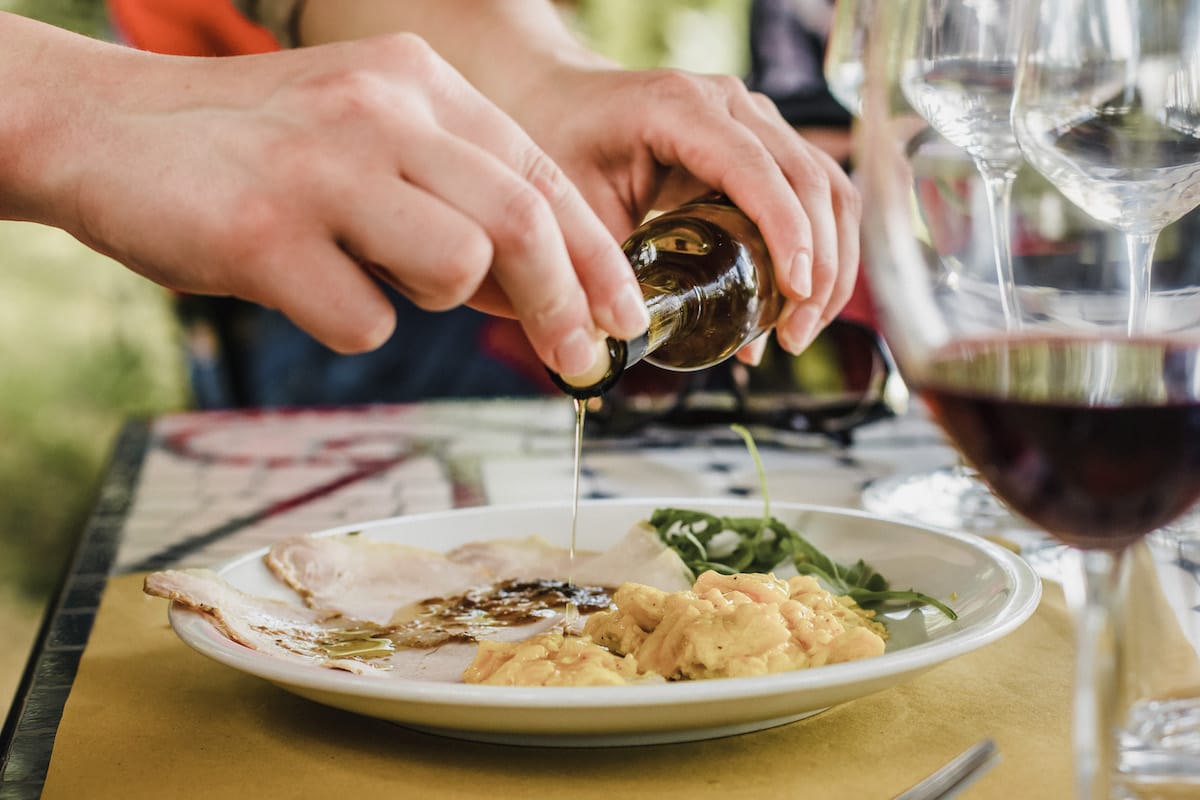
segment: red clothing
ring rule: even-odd
[[[197,56],[226,56],[268,52],[280,49],[277,41],[269,31],[247,19],[227,0],[106,0],[110,17],[117,31],[126,42],[140,49],[167,54]]]

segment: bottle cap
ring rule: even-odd
[[[616,384],[626,367],[628,351],[627,343],[610,337],[606,339],[607,362],[601,357],[591,371],[579,376],[563,376],[551,370],[547,370],[554,384],[566,393],[578,399],[584,399],[599,396]]]

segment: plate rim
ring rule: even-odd
[[[761,676],[600,687],[503,687],[354,674],[318,666],[290,662],[255,651],[223,636],[206,616],[172,601],[167,610],[174,633],[193,649],[225,665],[278,684],[353,697],[451,707],[549,709],[571,710],[626,705],[664,707],[706,700],[714,702],[820,691],[926,670],[997,641],[1018,628],[1034,614],[1042,596],[1042,581],[1030,565],[1017,554],[980,536],[845,507],[772,500],[771,511],[813,512],[896,525],[956,541],[983,553],[1006,575],[1009,593],[986,628],[972,627],[952,632],[943,637],[869,659]],[[396,524],[421,526],[451,516],[555,510],[569,511],[570,502],[541,501],[473,506],[395,516],[345,524],[300,535],[332,536]],[[598,506],[658,506],[669,505],[762,507],[761,498],[629,497],[580,500],[580,510]],[[222,578],[234,569],[261,558],[270,548],[261,547],[227,560],[213,569]]]

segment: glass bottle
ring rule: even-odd
[[[628,367],[642,360],[668,370],[683,371],[700,370],[726,360],[773,325],[783,307],[783,298],[776,289],[773,266],[764,242],[755,224],[722,195],[707,195],[645,222],[622,245],[641,286],[651,321],[647,333],[635,340],[608,339],[609,368],[600,379],[587,385],[574,385],[552,372],[555,384],[577,399],[599,396],[613,386]]]

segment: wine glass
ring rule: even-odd
[[[960,458],[952,464],[923,471],[896,475],[872,481],[863,490],[861,500],[864,508],[878,514],[904,517],[935,526],[980,532],[1012,528],[1019,525],[988,488]],[[869,30],[888,31],[890,36],[888,52],[898,55],[903,51],[893,33],[902,30],[897,24],[874,26],[875,6],[884,5],[884,13],[899,14],[903,6],[895,0],[838,0],[827,41],[823,65],[824,77],[833,97],[856,118],[861,117],[862,89]],[[904,108],[907,102],[897,87],[890,101],[895,105]]]
[[[1086,213],[1122,233],[1127,261],[1125,317],[1128,337],[1176,336],[1187,324],[1171,312],[1177,299],[1191,295],[1191,287],[1170,274],[1152,281],[1159,232],[1200,205],[1200,3],[1181,0],[1148,3],[1131,1],[1067,0],[1061,3],[1034,5],[1028,17],[1012,112],[1015,136],[1030,163]],[[1168,742],[1184,738],[1169,732],[1200,729],[1200,700],[1173,702],[1169,719],[1158,720],[1157,704],[1143,704],[1128,710],[1126,741],[1133,730],[1140,762],[1150,750],[1175,763],[1175,771],[1200,784],[1200,755],[1194,747],[1183,753]]]
[[[833,98],[854,117],[861,115],[862,87],[865,74],[865,60],[867,36],[875,10],[876,0],[837,0],[832,21],[827,39],[823,64],[823,76]]]
[[[1122,247],[1097,248],[1117,234],[1109,224],[1082,215],[1055,235],[1031,241],[1002,226],[974,225],[962,231],[974,244],[946,253],[929,233],[947,207],[930,204],[913,187],[927,181],[935,160],[928,151],[949,141],[967,152],[991,135],[971,122],[959,137],[928,136],[932,114],[907,112],[888,101],[894,81],[913,81],[912,64],[892,74],[889,56],[875,40],[870,41],[857,162],[864,198],[866,262],[884,331],[907,382],[923,399],[956,448],[1009,507],[1069,547],[1062,575],[1076,627],[1075,764],[1078,798],[1110,800],[1118,734],[1130,709],[1118,578],[1129,547],[1187,510],[1200,496],[1200,278],[1184,269],[1150,295],[1143,325],[1130,301],[1130,277]],[[1194,206],[1191,178],[1200,172],[1200,115],[1193,111],[1196,53],[1200,43],[1200,0],[1057,0],[1030,6],[1025,55],[971,90],[977,75],[959,62],[942,64],[941,79],[963,108],[988,109],[996,83],[1016,79],[1014,114],[1027,113],[1031,81],[1058,88],[1055,100],[1076,111],[1058,137],[1042,134],[1066,164],[1086,154],[1093,178],[1086,189],[1075,189],[1047,170],[1048,193],[1118,196],[1112,185],[1142,174],[1147,180],[1120,193],[1130,209],[1177,207],[1156,181],[1171,179],[1174,194]],[[1013,254],[1011,293],[961,277],[994,267],[995,249],[1007,246]],[[914,21],[936,23],[937,34],[953,30],[951,13],[927,16],[930,7],[949,12],[951,2],[914,2]],[[1006,25],[1025,24],[1020,15],[1007,16],[1009,4],[990,0],[961,0],[983,19],[1003,15]],[[1047,68],[1054,47],[1081,57],[1072,74]],[[1087,102],[1106,100],[1115,86],[1124,101],[1091,118],[1078,111]],[[1092,50],[1086,42],[1099,31],[1114,37]],[[1141,74],[1144,59],[1153,59],[1156,79]],[[1010,41],[1010,32],[991,27],[995,41]],[[1085,122],[1087,135],[1059,140]],[[976,188],[961,184],[966,208]],[[1049,116],[1051,102],[1032,107]],[[990,195],[986,174],[977,190]],[[984,239],[1008,236],[998,247]],[[1020,156],[1004,146],[1009,161]]]
[[[1022,315],[1014,284],[1010,225],[1012,188],[1023,159],[1012,130],[1010,117],[1015,69],[1020,53],[1022,0],[922,0],[913,4],[900,36],[900,88],[915,110],[939,133],[970,156],[983,179],[986,190],[988,216],[993,230],[992,244],[1003,315],[1009,327],[1020,328]]]
[[[1072,0],[1064,6],[1041,6],[1029,19],[1029,43],[1021,72],[1021,91],[1015,99],[1013,122],[1020,145],[1032,165],[1089,214],[1124,233],[1129,263],[1129,333],[1140,333],[1146,327],[1155,245],[1160,231],[1200,203],[1200,54],[1193,43],[1179,41],[1184,36],[1200,36],[1200,30],[1183,30],[1185,2],[1142,3],[1107,0]],[[1070,13],[1100,14],[1095,23],[1070,17]]]

